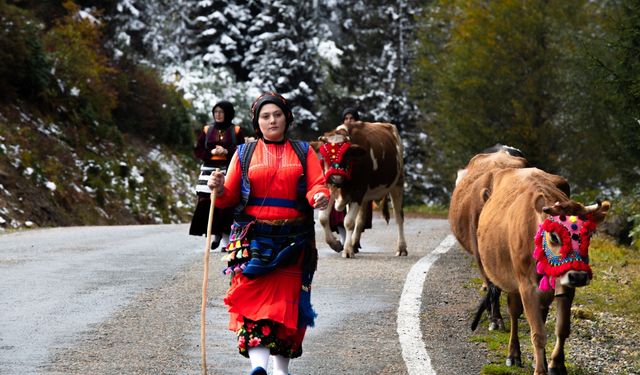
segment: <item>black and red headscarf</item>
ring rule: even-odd
[[[251,107],[251,112],[252,124],[255,132],[258,137],[262,137],[259,127],[258,121],[259,113],[261,108],[264,104],[271,103],[277,105],[283,112],[285,116],[286,120],[286,124],[285,133],[293,121],[293,115],[287,100],[281,95],[277,93],[269,91],[262,94],[254,101]]]

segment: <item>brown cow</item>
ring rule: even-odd
[[[336,210],[341,211],[349,206],[344,220],[346,235],[342,256],[346,258],[354,257],[354,250],[359,241],[365,222],[366,206],[369,201],[381,199],[389,195],[394,208],[395,218],[398,229],[398,237],[396,255],[407,255],[403,226],[404,219],[402,210],[404,181],[403,162],[403,147],[395,125],[386,123],[373,123],[357,121],[349,124],[344,124],[318,138],[322,142],[313,144],[321,154],[328,185],[331,191],[330,207],[334,205]],[[325,231],[325,240],[333,250],[340,251],[342,245],[329,228],[329,209],[319,211],[319,220]]]
[[[609,202],[586,207],[569,199],[566,193],[557,187],[567,183],[564,179],[535,168],[502,169],[494,173],[491,193],[480,215],[478,225],[478,251],[485,273],[493,283],[508,294],[508,306],[511,323],[511,330],[507,365],[521,365],[521,354],[517,329],[518,317],[524,312],[531,328],[531,339],[534,349],[535,375],[547,374],[547,368],[551,374],[566,374],[564,344],[570,332],[570,311],[576,287],[587,285],[592,275],[588,263],[588,249],[590,237],[599,223],[603,221],[609,208]],[[548,367],[545,354],[546,337],[544,323],[554,296],[557,301],[556,343]]]
[[[477,226],[479,217],[485,202],[489,195],[494,172],[506,168],[523,168],[529,165],[520,151],[507,146],[497,145],[483,153],[474,156],[463,170],[459,171],[455,187],[451,198],[448,218],[452,232],[458,241],[465,250],[475,257],[484,283],[489,291],[483,305],[472,324],[472,328],[474,331],[483,308],[488,308],[490,323],[488,330],[503,329],[504,325],[499,306],[500,291],[494,288],[486,276],[477,251]]]

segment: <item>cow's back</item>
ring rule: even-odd
[[[464,248],[471,253],[475,252],[476,231],[479,217],[485,203],[485,199],[490,195],[494,173],[504,168],[523,168],[527,166],[527,162],[524,158],[511,155],[505,152],[477,154],[471,159],[466,168],[466,174],[455,187],[451,199],[449,211],[449,222],[453,234]]]
[[[539,224],[545,215],[541,209],[558,201],[564,201],[569,198],[559,187],[567,183],[563,177],[550,174],[536,168],[508,169],[496,171],[493,180],[493,189],[480,215],[478,225],[478,251],[488,277],[500,288],[508,292],[516,290],[519,283],[536,283],[535,263],[532,254],[534,246],[534,237]]]

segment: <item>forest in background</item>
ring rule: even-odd
[[[363,119],[397,124],[406,147],[407,202],[447,204],[456,171],[475,154],[498,142],[520,148],[534,166],[567,177],[579,200],[612,199],[617,217],[617,235],[627,242],[640,237],[640,85],[640,6],[628,1],[454,1],[216,0],[0,1],[0,91],[0,151],[1,217],[22,217],[43,225],[137,222],[180,222],[188,218],[193,202],[187,191],[198,165],[190,154],[194,134],[209,117],[210,106],[220,98],[234,101],[240,124],[248,124],[248,106],[258,92],[271,89],[283,93],[294,105],[296,138],[311,139],[338,123],[341,109],[350,105],[360,109]],[[173,158],[169,169],[166,160],[148,160],[157,153]],[[77,202],[97,209],[81,215]],[[68,217],[58,212],[72,211]]]

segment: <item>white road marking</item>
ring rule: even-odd
[[[452,235],[448,235],[438,246],[437,248],[414,264],[408,274],[404,286],[400,300],[397,315],[397,331],[399,335],[399,340],[402,350],[402,355],[406,365],[409,375],[436,375],[435,371],[431,366],[431,361],[425,347],[421,331],[420,316],[421,299],[425,279],[429,270],[441,254],[448,252],[456,243],[456,238]]]

